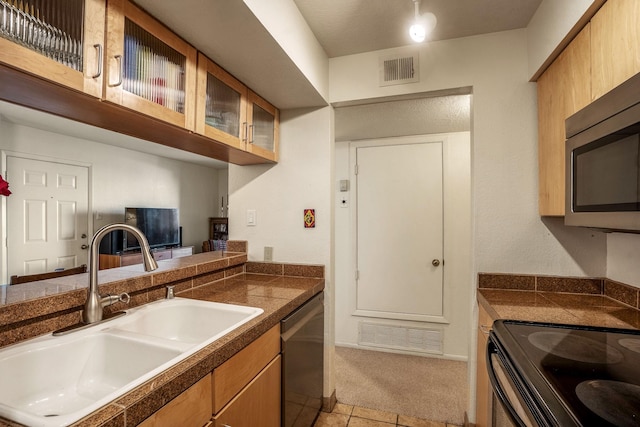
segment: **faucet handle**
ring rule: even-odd
[[[122,302],[126,304],[130,303],[130,295],[127,293],[123,293],[119,295],[110,295],[110,294],[103,297],[101,297],[101,301],[102,307],[108,306],[113,304],[117,302]]]

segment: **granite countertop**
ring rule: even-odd
[[[123,427],[136,425],[160,408],[268,330],[277,325],[285,317],[310,298],[324,289],[324,279],[249,273],[245,272],[228,278],[178,292],[175,296],[257,307],[264,309],[264,313],[133,390],[74,424],[74,426],[94,426]],[[9,426],[19,425],[11,422],[0,421],[0,425]]]
[[[494,320],[503,319],[546,322],[590,326],[599,326],[632,329],[640,329],[640,310],[621,303],[605,295],[584,294],[547,291],[511,290],[494,289],[478,289],[477,296],[478,302]]]

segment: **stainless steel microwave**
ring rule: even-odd
[[[566,133],[566,196],[565,225],[591,227],[614,231],[622,231],[640,233],[640,74],[638,74],[568,118],[565,123]]]

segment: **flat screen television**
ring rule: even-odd
[[[125,223],[138,228],[146,237],[151,248],[178,246],[180,241],[179,211],[175,208],[145,208],[127,207],[125,210]],[[135,237],[129,233],[125,232],[123,242],[123,250],[126,251],[140,249],[140,245]]]

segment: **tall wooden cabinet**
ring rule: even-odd
[[[640,19],[640,2],[636,0],[608,0],[595,14],[590,21],[541,76],[538,81],[539,155],[539,215],[544,216],[563,216],[565,212],[565,120],[571,115],[606,93],[640,71],[640,28],[637,24]]]
[[[597,99],[632,76],[640,72],[640,27],[638,23],[640,19],[640,2],[636,0],[608,0],[591,20],[592,42],[592,98]]]
[[[537,83],[538,102],[539,180],[539,215],[544,216],[563,216],[565,207],[565,119],[585,106],[591,101],[590,67],[590,24],[587,25],[552,64],[539,79]]]

